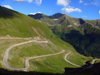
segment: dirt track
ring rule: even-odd
[[[11,67],[7,62],[9,55],[10,50],[14,47],[25,44],[33,42],[44,43],[48,43],[48,41],[42,41],[32,40],[30,41],[29,41],[17,44],[13,45],[6,49],[3,60],[3,63],[5,67],[13,70],[22,70],[27,71],[27,69],[28,69],[30,65],[29,64],[29,60],[37,58],[45,57],[50,56],[57,55],[65,52],[65,50],[62,51],[58,53],[52,54],[44,55],[33,57],[31,57],[25,60],[25,67],[21,68],[19,68]]]

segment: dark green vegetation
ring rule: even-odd
[[[28,72],[18,71],[9,71],[4,69],[0,69],[0,75],[100,75],[100,69],[99,71],[100,65],[100,63],[96,63],[98,64],[94,64],[94,66],[90,69],[83,68],[85,69],[81,68],[74,68],[66,67],[65,70],[65,74],[54,73],[40,72],[32,71]],[[89,66],[90,65],[85,65],[81,67]]]
[[[95,26],[100,28],[100,19],[98,20],[86,20],[87,22]]]
[[[30,60],[30,68],[29,66],[28,71],[44,72],[53,73],[64,73],[64,69],[65,67],[69,67],[76,68],[76,67],[70,64],[64,60],[64,56],[70,51],[72,51],[72,54],[70,56],[71,58],[75,58],[73,60],[69,60],[72,62],[76,64],[83,65],[85,65],[85,62],[91,59],[86,57],[85,57],[77,53],[74,48],[70,44],[65,42],[60,39],[55,35],[54,35],[50,29],[41,23],[28,16],[25,15],[12,10],[7,9],[2,7],[0,7],[0,59],[0,68],[2,68],[9,69],[4,66],[2,61],[4,56],[5,50],[10,47],[9,46],[20,43],[30,40],[30,39],[27,40],[23,39],[15,39],[17,38],[30,38],[28,37],[34,38],[38,40],[47,40],[48,42],[47,44],[43,43],[30,43],[22,45],[12,48],[9,54],[8,64],[13,67],[17,67],[20,68],[24,67],[24,62],[27,58],[32,57],[44,55],[50,54],[54,54],[63,51],[61,50],[66,50],[63,54],[55,55],[56,56],[44,57],[36,59]],[[14,38],[13,40],[11,39],[1,39],[1,37],[6,38]],[[52,21],[50,18],[50,22],[52,23]],[[81,61],[79,61],[77,62],[77,60],[79,60]],[[77,56],[74,56],[75,55]]]
[[[62,14],[58,13],[54,15],[57,15],[55,16],[53,15],[54,16],[46,16],[46,15],[38,19],[41,22],[45,25],[49,27],[53,32],[55,34],[60,38],[65,41],[70,43],[76,50],[78,52],[86,56],[89,56],[96,57],[100,58],[100,28],[99,30],[100,26],[100,20],[84,20],[80,18],[74,18],[67,15]],[[32,15],[30,16],[34,18],[34,15]],[[58,14],[58,17],[56,17],[57,16]],[[43,15],[42,13],[41,15]],[[35,16],[36,18],[36,15]]]

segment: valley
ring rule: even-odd
[[[65,55],[62,54],[66,54],[69,52],[66,50],[63,51],[63,50],[59,52],[60,51],[58,51],[54,53],[55,52],[52,53],[51,51],[47,51],[47,52],[41,54],[40,49],[41,51],[41,47],[38,51],[39,51],[39,53],[39,54],[37,54],[37,57],[36,54],[35,54],[35,56],[34,57],[31,50],[31,53],[28,55],[29,54],[24,54],[23,56],[24,50],[22,54],[21,52],[21,56],[20,55],[19,51],[21,47],[21,50],[24,46],[25,43],[25,46],[30,45],[28,44],[32,45],[32,42],[37,42],[36,43],[37,43],[37,46],[39,45],[38,44],[41,44],[42,46],[42,42],[44,44],[48,42],[49,41],[44,40],[46,41],[39,40],[41,41],[35,40],[30,40],[26,42],[22,42],[18,44],[14,44],[14,46],[12,43],[12,46],[10,46],[5,50],[3,60],[2,65],[4,65],[4,67],[10,70],[18,70],[27,71],[32,70],[32,66],[31,68],[32,65],[29,63],[29,60],[36,60],[33,62],[37,62],[37,60],[40,60],[41,62],[42,64],[43,60],[41,61],[41,59],[42,57],[43,59],[46,58],[48,60],[49,60],[48,57],[48,55],[50,59],[51,58],[53,57],[55,60],[56,58],[55,65],[57,65],[57,59],[61,60],[62,59],[63,61],[65,63],[59,62],[58,60],[59,65],[62,63],[62,64],[66,63],[65,64],[64,66],[63,64],[63,68],[65,65],[69,64],[69,66],[75,67],[76,66],[72,66],[69,62],[64,61],[64,59]],[[36,48],[35,48],[34,47],[33,54],[34,52],[34,50],[35,52],[36,53],[37,53],[38,53],[37,51],[38,48],[39,47]],[[10,42],[11,41],[15,41],[13,39],[9,39]],[[37,67],[34,63],[33,66],[35,66],[38,68],[38,64],[39,65],[38,63]],[[24,59],[23,64],[22,61],[23,57]],[[63,72],[65,70],[62,70],[62,74]],[[4,41],[5,41],[5,39],[1,40]],[[22,39],[21,40],[17,39],[17,40],[21,41]],[[13,47],[17,47],[18,48],[13,48]],[[27,41],[24,39],[23,37],[24,41]],[[36,44],[34,43],[34,44],[36,47]],[[47,61],[43,61],[45,62],[49,62]],[[50,63],[50,62],[48,64],[52,65]],[[21,44],[22,46],[23,47],[20,46]],[[27,48],[31,49],[29,47]],[[59,55],[60,57],[61,58],[58,57]],[[21,57],[21,59],[20,61],[20,57]],[[82,64],[80,61],[81,65],[82,65]],[[50,70],[50,68],[47,69]],[[8,39],[6,39],[7,40],[8,42]],[[14,49],[13,51],[11,50]],[[29,51],[27,52],[28,53],[29,53]],[[30,64],[31,66],[29,67]],[[52,68],[53,70],[53,65]],[[59,66],[55,66],[58,67],[59,67]],[[23,67],[25,68],[20,68]],[[36,49],[36,52],[35,50],[35,49]],[[17,56],[17,60],[16,58]],[[79,59],[81,59],[80,57]],[[25,64],[24,62],[25,60]],[[73,60],[72,62],[74,62]],[[60,68],[59,70],[61,70]],[[33,46],[30,46],[31,47]],[[45,48],[44,49],[45,51]],[[66,51],[68,52],[65,52]],[[56,73],[56,70],[55,71]]]
[[[81,18],[76,18],[69,16],[65,14],[57,13],[53,15],[49,16],[45,15],[41,13],[38,13],[34,15],[27,15],[29,16],[41,22],[41,23],[45,25],[52,30],[53,33],[55,34],[61,39],[66,42],[70,43],[76,50],[78,52],[83,55],[87,56],[91,56],[95,58],[100,58],[99,52],[100,54],[99,48],[100,50],[100,44],[99,46],[100,42],[100,35],[99,20],[85,20]],[[36,17],[38,18],[35,18]],[[54,20],[55,19],[57,20]]]
[[[34,17],[37,19],[38,18],[39,22],[36,20],[28,16],[13,10],[8,9],[0,6],[0,56],[0,66],[1,72],[6,73],[19,72],[21,71],[27,73],[34,72],[45,73],[60,74],[64,74],[65,70],[65,68],[79,68],[85,65],[87,65],[86,62],[91,62],[90,69],[94,65],[97,60],[98,60],[99,63],[99,59],[94,59],[93,57],[89,56],[87,57],[83,55],[79,54],[76,48],[76,45],[80,45],[80,40],[79,42],[77,38],[79,35],[77,34],[82,33],[80,36],[83,37],[84,31],[79,31],[81,32],[75,31],[76,30],[84,30],[88,28],[85,26],[89,26],[90,30],[90,31],[85,31],[85,33],[93,32],[91,30],[92,29],[96,31],[94,32],[98,32],[98,35],[97,35],[91,39],[98,40],[97,36],[99,35],[99,27],[98,30],[95,30],[94,26],[92,26],[87,23],[85,23],[85,21],[81,19],[75,19],[72,24],[72,21],[74,18],[67,16],[63,14],[56,14],[52,16],[48,17],[49,16],[38,14],[41,16],[37,17],[38,16]],[[78,44],[76,44],[76,41],[78,41]],[[71,43],[69,43],[73,41],[73,44]],[[71,33],[72,32],[71,36],[69,33]],[[2,69],[5,69],[3,72]],[[66,27],[64,26],[66,23]],[[67,38],[67,34],[69,35]],[[85,37],[86,38],[81,38],[83,39],[87,38]],[[87,47],[90,49],[92,48]],[[44,17],[43,18],[43,19],[40,18]],[[71,20],[71,21],[69,20],[70,18]],[[90,39],[89,36],[88,39]],[[86,39],[85,42],[87,42]],[[75,46],[73,46],[74,43]],[[73,31],[74,28],[75,30]],[[76,38],[74,37],[77,36]],[[18,73],[13,73],[16,74]],[[65,33],[66,31],[66,35]]]

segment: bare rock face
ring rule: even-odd
[[[84,20],[80,18],[81,19],[78,19],[81,25],[85,23],[85,21]]]

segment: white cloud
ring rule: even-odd
[[[82,2],[84,1],[80,0],[79,3],[84,3]]]
[[[97,6],[99,4],[96,2],[92,2],[89,4],[92,4]]]
[[[26,0],[30,3],[34,0]]]
[[[88,3],[84,3],[84,5],[88,5]]]
[[[84,17],[89,17],[87,16],[81,16]]]
[[[26,0],[15,0],[15,2],[24,2]]]
[[[99,13],[100,15],[100,10]]]
[[[86,3],[88,2],[84,3],[84,5],[94,5],[98,6],[99,5],[98,2],[99,4],[98,0],[89,0],[92,2],[88,3]]]
[[[35,2],[38,6],[39,5],[42,3],[42,0],[35,0],[34,4]]]
[[[32,3],[33,0],[13,0],[16,2],[20,2],[21,3],[27,1],[30,3]],[[35,2],[38,6],[39,5],[42,3],[42,0],[34,0],[34,4]]]
[[[66,13],[77,12],[82,12],[81,9],[77,8],[75,8],[69,5],[69,3],[72,1],[70,0],[57,0],[57,5],[61,5],[65,7],[61,9],[63,10],[62,11]],[[82,0],[79,1],[84,2]]]
[[[9,9],[13,9],[11,6],[7,5],[3,5],[1,6]]]
[[[70,4],[69,3],[72,1],[70,0],[57,0],[57,4],[60,5],[66,6]]]
[[[30,3],[34,0],[15,0],[15,2],[23,2],[28,1]]]
[[[71,8],[73,7],[68,8],[64,7],[63,9],[62,7],[62,11],[67,12],[65,13],[77,12],[82,12],[81,9],[77,8]]]
[[[38,13],[42,14],[40,13],[42,12],[39,12],[35,13],[31,13],[28,15],[34,15]]]

